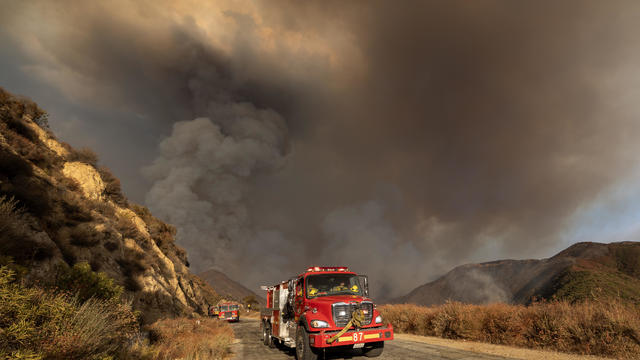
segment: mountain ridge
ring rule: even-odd
[[[209,269],[197,275],[213,288],[219,295],[228,300],[234,300],[240,302],[244,302],[244,299],[248,296],[253,296],[261,306],[266,306],[266,299],[260,296],[240,283],[232,279],[222,272],[214,269]]]
[[[640,303],[640,243],[636,242],[601,243],[591,242],[583,242],[574,244],[552,256],[544,259],[507,260],[496,260],[484,263],[460,265],[436,280],[420,285],[405,295],[391,301],[391,303],[413,303],[426,306],[442,304],[450,300],[467,303],[480,304],[499,302],[518,304],[527,304],[540,299],[562,298],[574,301],[601,296],[618,296],[626,301]]]

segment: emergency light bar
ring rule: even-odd
[[[334,272],[337,271],[341,272],[344,271],[348,271],[348,267],[320,267],[316,266],[314,267],[309,267],[307,270],[307,272],[313,272],[330,271]]]

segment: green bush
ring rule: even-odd
[[[90,265],[85,262],[80,262],[69,268],[60,268],[56,283],[56,287],[64,291],[75,294],[80,302],[85,302],[92,298],[94,298],[106,301],[117,302],[122,294],[124,288],[114,283],[112,278],[108,277],[105,273],[92,271]]]
[[[130,341],[138,332],[137,320],[129,306],[116,302],[100,300],[94,298],[81,303],[76,299],[63,294],[47,292],[41,289],[24,287],[14,281],[15,274],[6,267],[0,267],[0,358],[69,360],[82,359],[104,359],[120,353],[129,346]]]

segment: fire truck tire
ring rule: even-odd
[[[263,322],[262,327],[263,337],[263,341],[264,345],[269,345],[272,341],[270,324],[267,322]]]
[[[296,333],[296,360],[318,360],[318,355],[314,352],[309,343],[309,337],[307,332],[303,325],[298,325]]]
[[[275,348],[276,346],[276,342],[275,344],[276,338],[273,337],[273,331],[270,323],[267,323],[267,338],[265,344],[266,345],[271,348]]]
[[[378,342],[372,343],[372,347],[365,348],[364,355],[367,357],[377,357],[381,355],[383,351],[384,347],[384,343],[385,342],[382,341]]]

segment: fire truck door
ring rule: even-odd
[[[299,278],[296,283],[295,294],[295,319],[296,323],[298,321],[303,310],[304,299],[304,295],[303,278]]]

